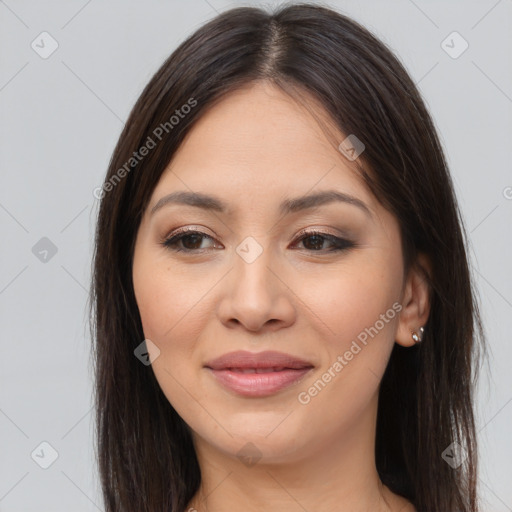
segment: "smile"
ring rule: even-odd
[[[302,359],[284,353],[268,351],[259,353],[254,353],[243,351],[238,351],[227,354],[208,363],[205,366],[222,386],[239,395],[249,397],[263,397],[272,395],[300,381],[314,366],[310,363]]]

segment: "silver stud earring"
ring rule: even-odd
[[[424,328],[420,326],[419,330],[419,334],[415,331],[411,331],[411,335],[414,342],[416,343],[420,343],[422,340],[424,332]]]

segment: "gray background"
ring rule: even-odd
[[[89,283],[94,221],[98,205],[92,191],[101,184],[113,147],[132,105],[153,73],[179,42],[211,17],[231,6],[261,4],[218,0],[165,1],[27,1],[0,0],[0,140],[2,256],[0,271],[1,344],[0,373],[0,511],[102,511],[93,448],[92,378],[86,304]],[[472,262],[491,348],[489,366],[484,366],[477,406],[481,462],[480,484],[486,511],[512,511],[512,443],[509,436],[512,423],[512,393],[510,363],[512,359],[512,272],[510,267],[512,192],[512,50],[512,0],[450,1],[403,0],[354,2],[332,0],[329,5],[359,20],[396,51],[420,89],[432,113],[445,148],[470,237]],[[57,50],[45,60],[39,54],[51,49],[52,40],[39,34],[46,30],[58,44]],[[59,456],[47,470],[39,466],[52,462],[52,451],[41,442],[49,443]],[[457,36],[445,39],[456,30],[470,46],[456,58],[464,43]],[[47,237],[58,251],[53,255],[48,241]]]

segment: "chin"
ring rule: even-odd
[[[285,414],[272,412],[264,413],[238,413],[230,417],[226,415],[219,415],[224,418],[221,429],[216,422],[215,425],[198,422],[196,430],[195,420],[189,423],[196,437],[200,437],[203,443],[227,455],[238,459],[245,464],[247,460],[251,461],[257,459],[259,464],[280,464],[299,460],[307,450],[308,441],[304,435],[305,428],[292,419],[294,415],[291,408]]]

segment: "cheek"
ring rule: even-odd
[[[393,346],[399,312],[402,307],[399,303],[402,271],[400,256],[380,251],[364,257],[354,258],[354,265],[348,265],[329,276],[310,277],[300,292],[313,314],[309,318],[317,318],[317,332],[322,332],[319,344],[325,352],[322,359],[322,366],[312,380],[301,387],[301,403],[320,414],[327,415],[335,425],[355,417],[368,403],[377,391]]]
[[[173,349],[168,340],[194,340],[200,332],[207,313],[206,306],[208,291],[212,286],[211,278],[198,271],[191,280],[191,272],[181,272],[177,269],[173,269],[165,262],[153,258],[153,262],[142,254],[140,259],[135,259],[133,272],[134,290],[137,303],[145,336],[155,342],[161,350]],[[185,337],[183,331],[188,332]]]
[[[396,310],[392,307],[400,298],[402,268],[385,257],[369,257],[354,258],[354,263],[327,273],[321,269],[317,275],[310,275],[306,278],[298,279],[294,287],[298,295],[311,312],[310,318],[315,319],[321,332],[332,342],[327,345],[339,350],[359,336],[363,339],[365,331],[377,324],[377,329],[382,332],[383,337],[391,336],[397,319]]]
[[[200,337],[206,328],[209,316],[208,291],[212,286],[207,277],[195,274],[196,278],[191,279],[191,273],[180,272],[170,268],[167,262],[163,262],[154,257],[149,257],[141,250],[134,260],[133,275],[134,290],[145,337],[155,343],[159,350],[159,355],[153,361],[151,367],[162,391],[169,401],[182,417],[196,416],[201,412],[193,407],[196,403],[192,398],[194,394],[194,384],[193,377],[196,370],[192,365],[199,362],[195,356],[195,351]]]

